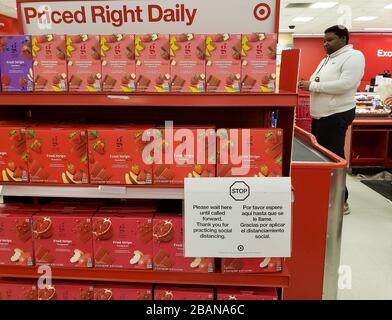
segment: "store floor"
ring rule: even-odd
[[[350,193],[349,203],[352,211],[351,215],[344,217],[341,258],[341,275],[340,282],[344,287],[349,287],[349,272],[352,271],[352,284],[351,289],[347,289],[339,290],[338,300],[362,300],[367,299],[372,300],[376,299],[379,300],[392,299],[392,202],[367,187],[354,177],[349,175],[347,179],[347,183]]]

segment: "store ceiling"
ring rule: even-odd
[[[380,29],[389,28],[392,32],[392,9],[385,9],[384,7],[392,3],[392,0],[347,0],[343,1],[335,0],[282,0],[281,5],[281,18],[280,27],[281,31],[290,32],[294,32],[288,26],[295,25],[294,33],[299,34],[318,34],[323,33],[325,29],[333,25],[341,24],[343,13],[339,13],[340,8],[346,13],[348,12],[353,17],[347,21],[352,21],[351,31],[382,31]],[[316,2],[334,2],[337,4],[333,7],[328,9],[303,8]],[[370,21],[354,21],[357,17],[378,17]],[[296,18],[313,18],[310,22],[298,22],[292,21]],[[287,8],[287,6],[293,6],[293,4],[303,4],[296,8]],[[377,30],[372,29],[377,27]]]
[[[297,34],[321,34],[328,27],[339,23],[338,19],[343,15],[338,13],[339,8],[345,7],[351,10],[352,18],[350,21],[360,17],[366,16],[377,17],[376,19],[369,21],[352,21],[352,31],[384,31],[392,31],[392,9],[384,9],[385,6],[391,4],[392,8],[392,0],[321,0],[318,2],[333,2],[337,3],[333,8],[325,9],[314,9],[307,6],[317,2],[317,0],[281,0],[281,18],[280,27],[282,32],[293,32]],[[2,14],[16,18],[16,0],[0,0],[0,14]],[[298,22],[292,21],[296,18],[313,18],[310,22]],[[289,25],[295,25],[295,29],[290,29]],[[287,7],[289,5],[295,8]]]

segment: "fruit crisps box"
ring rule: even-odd
[[[92,184],[134,185],[139,185],[152,184],[152,161],[148,159],[143,159],[143,151],[147,143],[142,140],[143,133],[151,128],[149,127],[139,127],[125,126],[114,128],[111,126],[97,126],[88,130],[89,144],[90,179]]]
[[[276,84],[276,60],[277,38],[277,34],[253,33],[253,34],[242,35],[242,79],[241,88],[242,92],[261,92],[268,93],[275,92]]]
[[[152,285],[127,285],[109,284],[103,285],[101,284],[94,287],[94,300],[152,300]]]
[[[220,129],[217,133],[217,146],[218,150],[217,169],[217,173],[218,177],[274,177],[282,176],[283,133],[283,129]]]
[[[27,35],[15,35],[13,36],[0,36],[0,59],[1,81],[2,92],[33,92],[33,70],[32,49],[31,36]]]
[[[214,295],[213,288],[193,288],[189,287],[185,288],[186,287],[164,286],[156,286],[154,290],[154,300],[214,300]]]
[[[222,273],[274,273],[281,272],[283,268],[283,260],[280,258],[245,258],[241,259],[233,258],[222,258],[221,263],[221,269]]]
[[[69,92],[100,92],[102,88],[101,86],[102,76],[101,54],[100,35],[89,35],[83,34],[81,35],[68,35],[66,39],[68,63],[68,72]]]
[[[241,57],[242,43],[240,34],[216,34],[206,36],[206,91],[211,93],[240,93],[241,71]]]
[[[0,125],[0,172],[1,170],[0,181],[3,183],[25,183],[29,181],[26,147],[26,126],[21,123],[1,122]]]
[[[135,53],[135,42],[134,35],[124,34],[114,34],[110,35],[101,35],[102,63],[103,91],[116,92],[134,92],[136,88],[136,76]]]
[[[152,221],[153,215],[148,213],[140,214],[121,214],[99,213],[93,216],[93,239],[95,267],[134,269],[152,269],[152,256],[153,252],[152,239]]]
[[[47,286],[44,288],[38,288],[38,300],[93,300],[94,296],[94,288],[92,284],[86,283],[62,282],[58,282],[60,283],[55,283],[51,286]]]
[[[66,52],[66,39],[65,35],[55,35],[47,34],[49,35],[33,36],[32,39],[33,69],[34,73],[34,92],[66,92],[68,89]]]
[[[12,209],[2,209],[0,212],[0,265],[11,266],[17,265],[24,266],[33,266],[34,264],[33,244],[32,235],[32,215],[34,211],[19,209],[18,210]]]
[[[153,223],[153,267],[155,271],[191,272],[204,273],[209,273],[214,272],[214,258],[184,258],[183,229],[183,218],[179,215],[160,215],[158,214],[154,216]]]
[[[171,92],[182,92],[201,93],[205,92],[205,80],[206,76],[205,63],[205,36],[203,35],[189,33],[187,34],[170,35],[170,42],[171,66]]]
[[[259,288],[251,290],[247,289],[229,288],[217,288],[217,300],[278,300],[277,292],[275,288]]]
[[[184,185],[184,178],[202,178],[215,177],[216,171],[216,135],[214,127],[174,127],[171,135],[170,130],[160,129],[162,137],[162,143],[157,143],[162,145],[162,159],[154,159],[154,184],[167,185],[175,184],[176,185]]]
[[[37,265],[45,265],[65,267],[82,268],[93,267],[92,214],[74,213],[56,213],[42,212],[33,216],[33,229],[35,253],[35,260]]]
[[[71,126],[49,126],[43,125],[28,128],[26,135],[27,139],[27,146],[29,161],[29,170],[30,182],[37,183],[62,184],[88,184],[87,132],[84,128],[80,128]]]
[[[170,91],[171,76],[170,73],[170,50],[169,35],[159,34],[147,34],[143,35],[135,35],[135,42],[136,68],[136,88],[137,92],[153,92],[164,93]]]
[[[0,300],[37,300],[37,286],[36,282],[32,281],[4,281],[0,280]]]

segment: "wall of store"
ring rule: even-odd
[[[380,34],[356,33],[351,35],[350,43],[354,45],[354,47],[364,53],[367,64],[364,77],[359,90],[364,90],[365,86],[370,83],[371,79],[377,75],[384,72],[384,70],[388,70],[392,71],[392,58],[391,54],[384,56],[379,51],[392,53],[392,34]],[[320,61],[325,57],[325,53],[323,49],[323,43],[322,38],[294,38],[294,44],[296,48],[300,48],[302,52],[300,72],[300,77],[304,79],[308,79],[317,67]]]
[[[0,14],[0,34],[17,34],[18,32],[18,25],[17,20]]]

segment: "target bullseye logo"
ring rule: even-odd
[[[260,21],[264,21],[268,19],[270,17],[271,13],[271,9],[269,5],[265,3],[261,3],[257,5],[256,6],[254,10],[254,15],[256,19]]]

